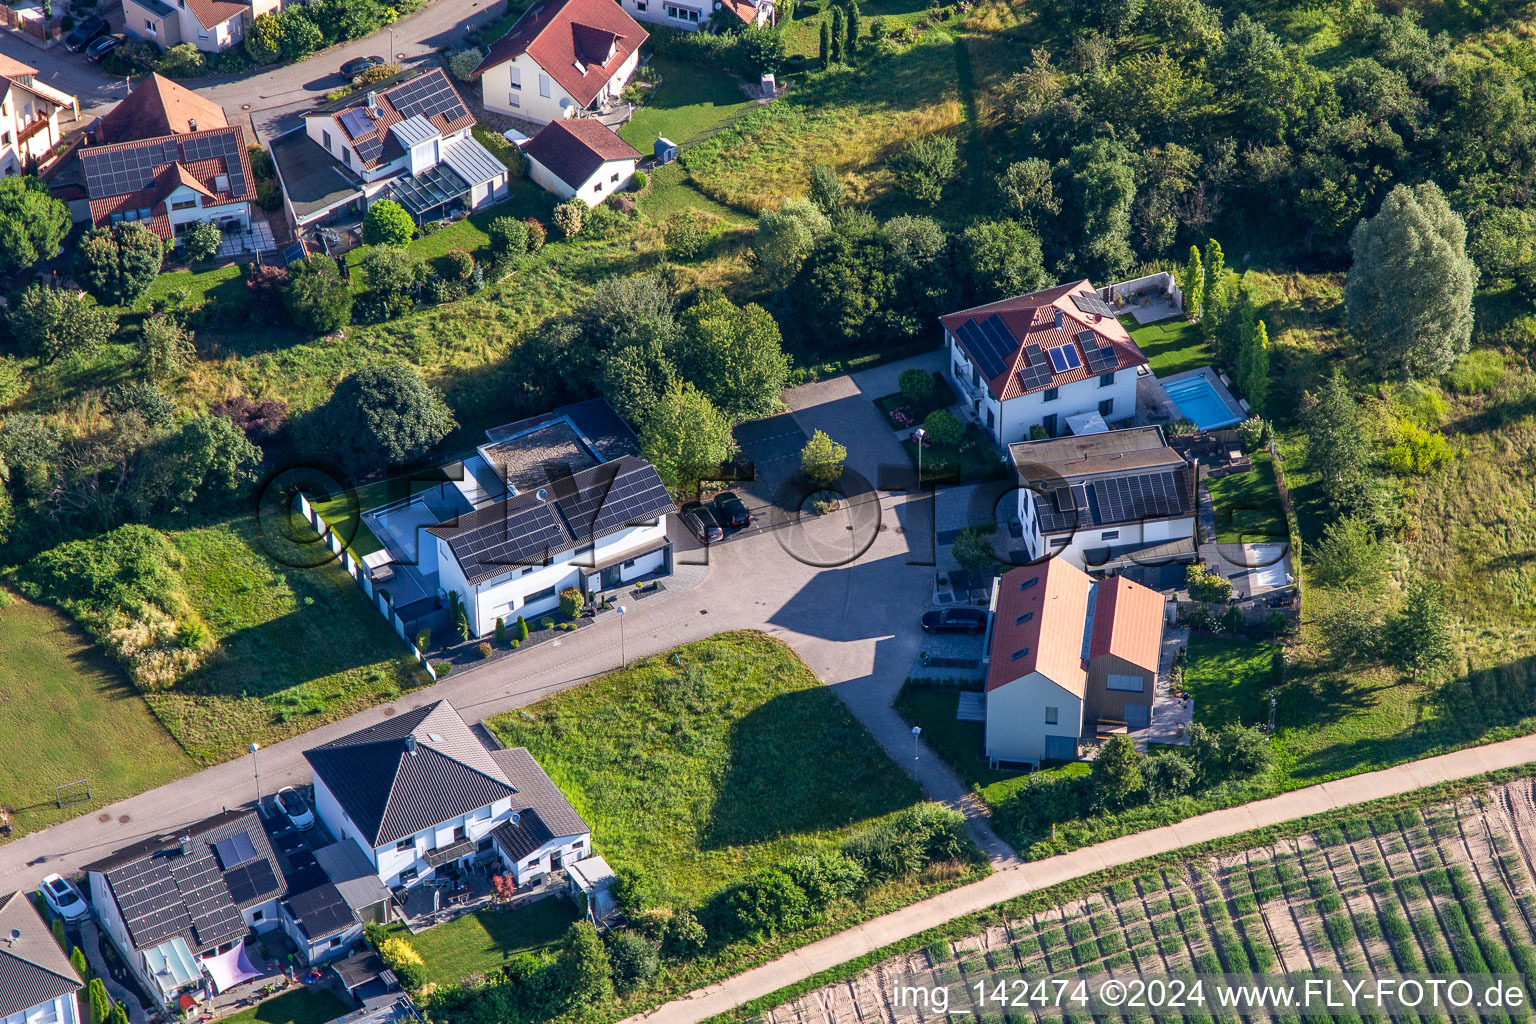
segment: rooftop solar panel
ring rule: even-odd
[[[992,340],[983,333],[975,321],[966,321],[955,333],[984,376],[990,380],[1003,373],[1005,366],[1005,353],[998,352]]]
[[[1082,364],[1076,349],[1069,345],[1065,345],[1050,349],[1048,353],[1053,369],[1058,373],[1062,373],[1079,368]]]
[[[248,834],[243,831],[214,844],[214,850],[221,866],[226,871],[255,859],[257,854]]]
[[[370,134],[374,129],[372,124],[366,112],[361,108],[355,108],[344,111],[338,119],[351,140],[355,140],[362,136]]]
[[[1090,370],[1095,373],[1102,373],[1118,366],[1119,361],[1117,352],[1111,347],[1106,346],[1087,350],[1087,364]]]
[[[1073,303],[1081,312],[1094,315],[1107,316],[1113,316],[1115,311],[1098,295],[1073,294],[1071,298]]]
[[[374,162],[382,152],[382,144],[376,137],[366,137],[356,142],[354,147],[359,157],[365,164]]]

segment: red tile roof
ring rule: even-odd
[[[1113,576],[1098,583],[1093,630],[1089,649],[1090,659],[1112,654],[1153,673],[1158,672],[1165,611],[1165,599],[1157,592],[1119,576]]]
[[[218,25],[251,9],[249,4],[227,0],[187,0],[188,4],[200,24],[207,29],[211,29]]]
[[[1000,578],[986,686],[988,692],[1037,671],[1079,698],[1086,692],[1086,672],[1082,658],[1083,635],[1092,580],[1074,566],[1056,557],[1037,565],[1014,568]]]
[[[172,238],[173,230],[168,217],[167,198],[184,184],[215,205],[254,201],[256,197],[255,183],[241,127],[235,126],[177,136],[170,136],[105,146],[88,147],[86,152],[94,160],[98,155],[121,151],[150,150],[159,158],[167,141],[174,144],[181,159],[153,164],[153,185],[130,191],[88,196],[93,226],[110,224],[112,214],[127,210],[151,209],[151,218],[143,223],[162,238]],[[224,156],[193,160],[186,158],[186,145],[193,141],[221,135],[233,137],[233,144],[227,148],[239,153],[234,163]],[[218,190],[214,182],[219,175],[229,176],[231,189],[243,181],[244,187],[240,192]]]
[[[140,83],[98,123],[97,132],[100,142],[119,143],[184,133],[228,127],[223,108],[155,72]]]
[[[475,76],[526,53],[582,107],[587,107],[625,61],[645,42],[649,34],[613,0],[542,0],[526,11],[505,35],[490,46],[488,55],[474,71]]]
[[[374,131],[354,138],[342,122],[342,116],[352,110],[364,110],[368,105],[369,89],[360,89],[349,98],[353,101],[341,106],[327,109],[330,118],[342,132],[341,137],[351,142],[355,152],[357,142],[367,138],[377,138],[381,144],[380,154],[369,160],[363,160],[360,151],[357,158],[365,169],[400,158],[403,151],[389,129],[407,117],[393,105],[392,95],[407,86],[430,82],[435,76],[450,91],[451,99],[445,96],[441,104],[445,111],[455,107],[462,112],[451,120],[442,112],[430,113],[423,112],[422,116],[445,137],[474,125],[476,119],[442,69],[435,68],[374,93],[381,114],[378,118],[368,117]]]
[[[37,74],[37,69],[30,66],[5,54],[0,54],[0,77],[13,78],[24,77]]]
[[[551,121],[523,146],[524,155],[540,164],[568,185],[578,188],[608,160],[640,159],[641,154],[600,122],[591,118]]]
[[[941,316],[940,322],[953,335],[968,321],[982,321],[996,313],[1006,326],[1015,344],[1005,360],[1003,372],[986,382],[993,397],[1003,401],[1034,391],[1041,391],[1098,375],[1088,369],[1087,354],[1074,336],[1085,328],[1111,346],[1118,356],[1116,364],[1102,372],[1140,366],[1148,361],[1116,318],[1082,313],[1071,300],[1072,295],[1098,295],[1088,280],[1083,280],[1034,293],[1007,299]],[[1043,352],[1062,346],[1076,347],[1080,366],[1056,374],[1047,357],[1046,368],[1053,371],[1050,382],[1031,389],[1024,389],[1018,370],[1030,364],[1023,350],[1025,344],[1039,345]],[[957,336],[957,340],[975,364],[977,355],[969,351],[964,340]],[[1055,326],[1058,311],[1062,319],[1062,327]]]

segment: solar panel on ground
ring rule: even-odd
[[[285,264],[291,264],[305,258],[305,251],[303,246],[300,242],[296,242],[282,250],[281,258]]]
[[[1101,297],[1096,294],[1091,295],[1073,294],[1071,298],[1074,304],[1082,312],[1089,314],[1104,316],[1114,316],[1113,310]]]

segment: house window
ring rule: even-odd
[[[598,182],[593,185],[593,192],[600,192],[602,187],[602,182]]]
[[[665,9],[668,17],[675,20],[684,21],[692,23],[698,23],[699,19],[699,12],[695,10],[685,9],[670,4],[666,4]]]
[[[635,567],[637,559],[630,559],[622,563],[621,568],[628,569]]]
[[[533,572],[536,567],[532,566],[527,566],[522,569],[521,575],[525,576]]]
[[[1115,378],[1115,371],[1099,375],[1099,387],[1107,387],[1113,385]]]
[[[541,73],[539,76],[539,93],[541,97],[548,98],[551,96],[551,79],[546,75]]]
[[[556,593],[556,588],[551,586],[528,595],[524,599],[524,605],[533,604],[554,597]]]
[[[1016,618],[1015,625],[1021,625],[1029,621],[1034,617],[1032,611],[1023,614]]]
[[[648,0],[636,0],[635,7],[637,11],[645,12],[648,8]]]
[[[1059,396],[1059,388],[1052,387],[1045,390],[1043,394],[1042,400],[1048,402],[1057,400]]]
[[[1098,411],[1101,417],[1106,417],[1112,414],[1114,406],[1114,399],[1107,399],[1098,403]]]
[[[514,91],[515,92],[509,92],[509,106],[513,108],[520,108],[520,97],[518,93]]]
[[[333,949],[338,948],[341,944],[342,940],[340,936],[334,936],[329,940],[328,947]]]
[[[252,921],[261,921],[265,919],[265,912],[261,909],[257,909],[252,912]]]
[[[467,827],[463,825],[455,827],[453,834],[453,842],[461,842],[467,839]]]
[[[332,139],[328,131],[322,130],[322,138],[323,146],[329,151],[332,147]]]
[[[616,172],[611,175],[610,181],[615,183],[619,181],[619,174]]]
[[[1016,661],[1028,655],[1030,649],[1026,647],[1013,652],[1010,657],[1010,661]]]
[[[1045,708],[1045,724],[1052,725],[1058,724],[1059,714],[1059,709],[1056,707],[1048,707]]]
[[[414,838],[403,839],[397,842],[395,849],[398,852],[414,851],[415,847],[415,842]]]
[[[351,167],[351,149],[342,149],[342,158],[345,165]]]
[[[1053,437],[1057,435],[1057,427],[1058,415],[1053,413],[1042,418],[1042,427],[1048,436]]]
[[[994,413],[989,407],[986,411],[986,425],[988,429],[992,429],[994,426]]]
[[[153,21],[146,19],[145,23],[145,27],[146,31],[154,32],[154,25]]]
[[[195,208],[197,204],[195,200],[185,200],[172,203],[169,210],[176,211],[181,211]]]
[[[1140,693],[1144,691],[1144,679],[1139,676],[1114,674],[1108,674],[1106,685],[1109,690]]]
[[[1027,590],[1039,582],[1039,576],[1034,576],[1021,583],[1019,588],[1021,592]]]
[[[521,87],[521,75],[520,68],[513,66],[509,66],[509,82],[511,89],[520,91]]]
[[[1069,538],[1062,537],[1062,538],[1051,539],[1050,546],[1053,550],[1062,548],[1067,545]]]
[[[1109,531],[1102,531],[1100,539],[1103,540],[1107,540],[1118,539],[1119,535],[1119,530],[1111,530]]]

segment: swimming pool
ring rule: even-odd
[[[1202,430],[1218,429],[1231,426],[1242,421],[1244,417],[1240,412],[1228,406],[1209,379],[1199,373],[1192,373],[1188,376],[1163,382],[1164,390],[1177,406],[1184,417],[1196,424]]]

